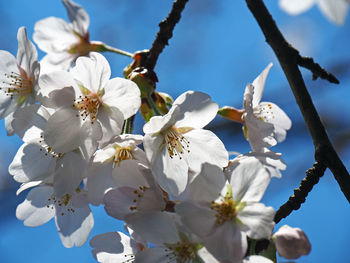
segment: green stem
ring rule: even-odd
[[[151,107],[155,115],[160,116],[162,115],[157,107],[154,102],[150,94],[147,98],[147,100]]]
[[[122,134],[132,134],[133,130],[134,122],[135,115],[132,116],[126,120],[125,120],[122,132]]]
[[[250,241],[252,242],[250,244],[249,255],[255,255],[256,240],[251,239]]]
[[[112,47],[105,44],[104,43],[101,51],[101,52],[105,52],[106,51],[115,53],[126,56],[131,57],[133,57],[133,54],[123,50]]]

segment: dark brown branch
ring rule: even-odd
[[[318,63],[314,62],[313,58],[309,57],[302,57],[299,53],[298,60],[298,65],[310,70],[313,74],[313,80],[315,80],[319,77],[323,79],[325,79],[332,83],[339,84],[339,80],[332,74],[327,71],[321,67]]]
[[[315,162],[312,168],[306,171],[306,176],[301,182],[299,188],[294,189],[294,195],[291,196],[287,202],[280,207],[277,211],[275,215],[274,220],[276,224],[283,218],[287,217],[293,210],[298,210],[303,202],[304,203],[308,194],[312,189],[314,185],[318,183],[320,177],[322,177],[327,167],[320,163]]]
[[[267,42],[272,48],[277,57],[284,72],[303,116],[309,131],[312,137],[315,149],[315,161],[329,168],[332,172],[346,198],[350,203],[350,178],[349,174],[333,147],[330,141],[323,125],[310,97],[299,69],[300,60],[296,54],[296,51],[298,53],[284,38],[262,0],[246,0],[248,7],[254,16],[265,36]],[[312,72],[316,75],[317,70]]]
[[[167,44],[168,46],[168,40],[172,37],[172,33],[176,25],[179,21],[181,17],[181,13],[185,7],[188,0],[176,0],[173,4],[172,9],[168,15],[167,18],[162,21],[159,25],[160,28],[153,43],[148,56],[145,66],[148,70],[153,71],[157,61],[159,55],[162,51]]]

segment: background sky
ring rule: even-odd
[[[279,105],[292,119],[293,124],[285,142],[271,149],[282,154],[287,166],[282,179],[273,179],[262,201],[276,209],[285,202],[313,163],[313,144],[283,73],[275,57],[243,0],[190,0],[169,44],[160,56],[155,70],[159,79],[157,90],[168,93],[175,98],[186,90],[194,90],[208,93],[219,106],[230,105],[238,108],[242,107],[243,94],[246,84],[253,81],[270,61],[274,63],[266,83],[263,101],[270,101]],[[349,112],[350,86],[350,18],[340,27],[329,22],[316,7],[299,16],[290,16],[280,10],[276,1],[266,1],[269,9],[287,40],[306,56],[311,56],[320,64],[338,77],[340,85],[331,84],[323,80],[312,81],[312,73],[302,69],[303,76],[330,137],[346,167],[350,169],[350,116]],[[42,226],[35,228],[25,227],[15,216],[16,206],[23,201],[27,191],[16,197],[15,192],[18,185],[7,172],[7,168],[21,143],[19,137],[6,137],[2,119],[0,128],[0,261],[6,263],[37,262],[94,262],[88,242],[82,248],[65,249],[61,243],[53,220]],[[285,224],[304,229],[312,244],[312,250],[309,256],[304,256],[295,262],[301,263],[322,262],[349,262],[348,247],[350,208],[331,173],[327,171],[300,209],[281,221],[275,229]],[[79,0],[90,15],[90,40],[98,40],[130,52],[150,48],[158,29],[158,23],[167,16],[172,4],[171,0]],[[51,16],[68,19],[63,4],[58,0],[7,1],[0,0],[0,49],[17,54],[17,29],[25,25],[31,38],[36,21]],[[218,135],[229,151],[247,152],[250,148],[241,131],[241,126],[217,117],[208,127]],[[91,236],[111,231],[122,230],[122,224],[104,213],[103,207],[93,208],[95,223]],[[114,54],[105,54],[111,65],[113,77],[122,76],[122,70],[131,60]],[[141,133],[143,123],[139,118],[134,132]]]

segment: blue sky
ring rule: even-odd
[[[241,107],[245,85],[253,80],[270,61],[274,63],[266,84],[263,101],[272,101],[285,110],[294,123],[285,141],[273,149],[282,153],[287,166],[282,179],[273,179],[264,198],[265,203],[277,209],[292,193],[313,163],[313,145],[279,64],[243,1],[190,0],[169,44],[160,56],[155,70],[159,79],[157,89],[176,97],[188,89],[206,92],[221,106],[228,105]],[[330,137],[335,143],[345,165],[349,168],[350,154],[349,140],[350,126],[349,102],[350,70],[350,51],[348,45],[350,38],[350,17],[342,28],[330,23],[315,7],[302,15],[291,17],[278,8],[277,1],[266,1],[269,9],[286,38],[305,56],[310,56],[338,77],[342,84],[334,85],[322,80],[313,81],[310,71],[302,70],[304,78],[320,114],[328,129]],[[36,228],[25,227],[15,216],[15,208],[25,197],[25,193],[16,198],[15,191],[17,185],[6,172],[8,166],[21,143],[17,137],[6,138],[2,120],[0,126],[0,227],[0,249],[4,263],[38,262],[95,262],[91,255],[88,243],[81,248],[66,249],[61,244],[53,221]],[[312,244],[311,254],[296,261],[300,263],[323,262],[347,262],[347,242],[350,229],[348,222],[350,207],[331,174],[328,170],[301,208],[286,219],[282,220],[278,227],[284,224],[302,228],[309,237]],[[78,2],[83,5],[89,14],[91,23],[90,30],[91,39],[102,41],[112,46],[132,52],[150,47],[158,30],[158,23],[167,16],[173,1],[165,0],[142,1],[134,0],[82,0]],[[32,34],[35,22],[49,16],[68,18],[60,0],[8,1],[0,0],[0,49],[7,50],[15,55],[17,51],[17,31],[20,26],[26,26],[30,37]],[[228,151],[249,152],[249,145],[244,139],[239,125],[229,123],[218,117],[210,126],[224,142]],[[122,229],[122,224],[104,214],[103,207],[94,208],[95,226],[91,235]],[[121,76],[122,70],[131,60],[114,54],[106,54],[112,68],[112,77]],[[139,119],[135,132],[141,132],[143,123]]]

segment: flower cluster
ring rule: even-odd
[[[131,73],[127,78],[111,77],[111,71],[108,61],[100,54],[105,46],[90,42],[88,33],[89,17],[83,8],[70,0],[63,0],[71,23],[52,17],[40,21],[35,25],[34,40],[47,55],[39,62],[35,46],[27,37],[25,28],[18,29],[18,50],[17,59],[5,51],[0,51],[1,60],[0,64],[1,88],[0,116],[5,119],[8,135],[17,134],[24,141],[9,167],[9,172],[17,182],[22,183],[17,193],[30,189],[26,199],[17,207],[16,216],[27,226],[40,226],[54,217],[58,232],[64,246],[68,247],[84,245],[95,222],[89,205],[104,205],[107,215],[123,221],[129,235],[119,232],[110,232],[93,237],[90,242],[94,257],[100,262],[255,262],[267,263],[272,261],[247,248],[260,239],[271,239],[274,226],[274,209],[264,205],[261,201],[272,177],[281,177],[281,171],[286,168],[280,154],[269,149],[286,138],[286,131],[291,128],[291,120],[274,102],[260,102],[271,63],[245,90],[243,106],[240,110],[230,107],[219,108],[206,93],[188,90],[173,101],[169,96],[159,93],[143,97],[142,83],[128,79],[143,79],[145,71],[130,67]],[[204,129],[218,114],[242,123],[244,134],[251,146],[251,152],[240,154],[231,160],[223,142],[211,131]],[[146,98],[146,103],[152,110],[143,127],[144,135],[131,133],[130,124]],[[157,100],[162,98],[167,102],[160,105]]]

